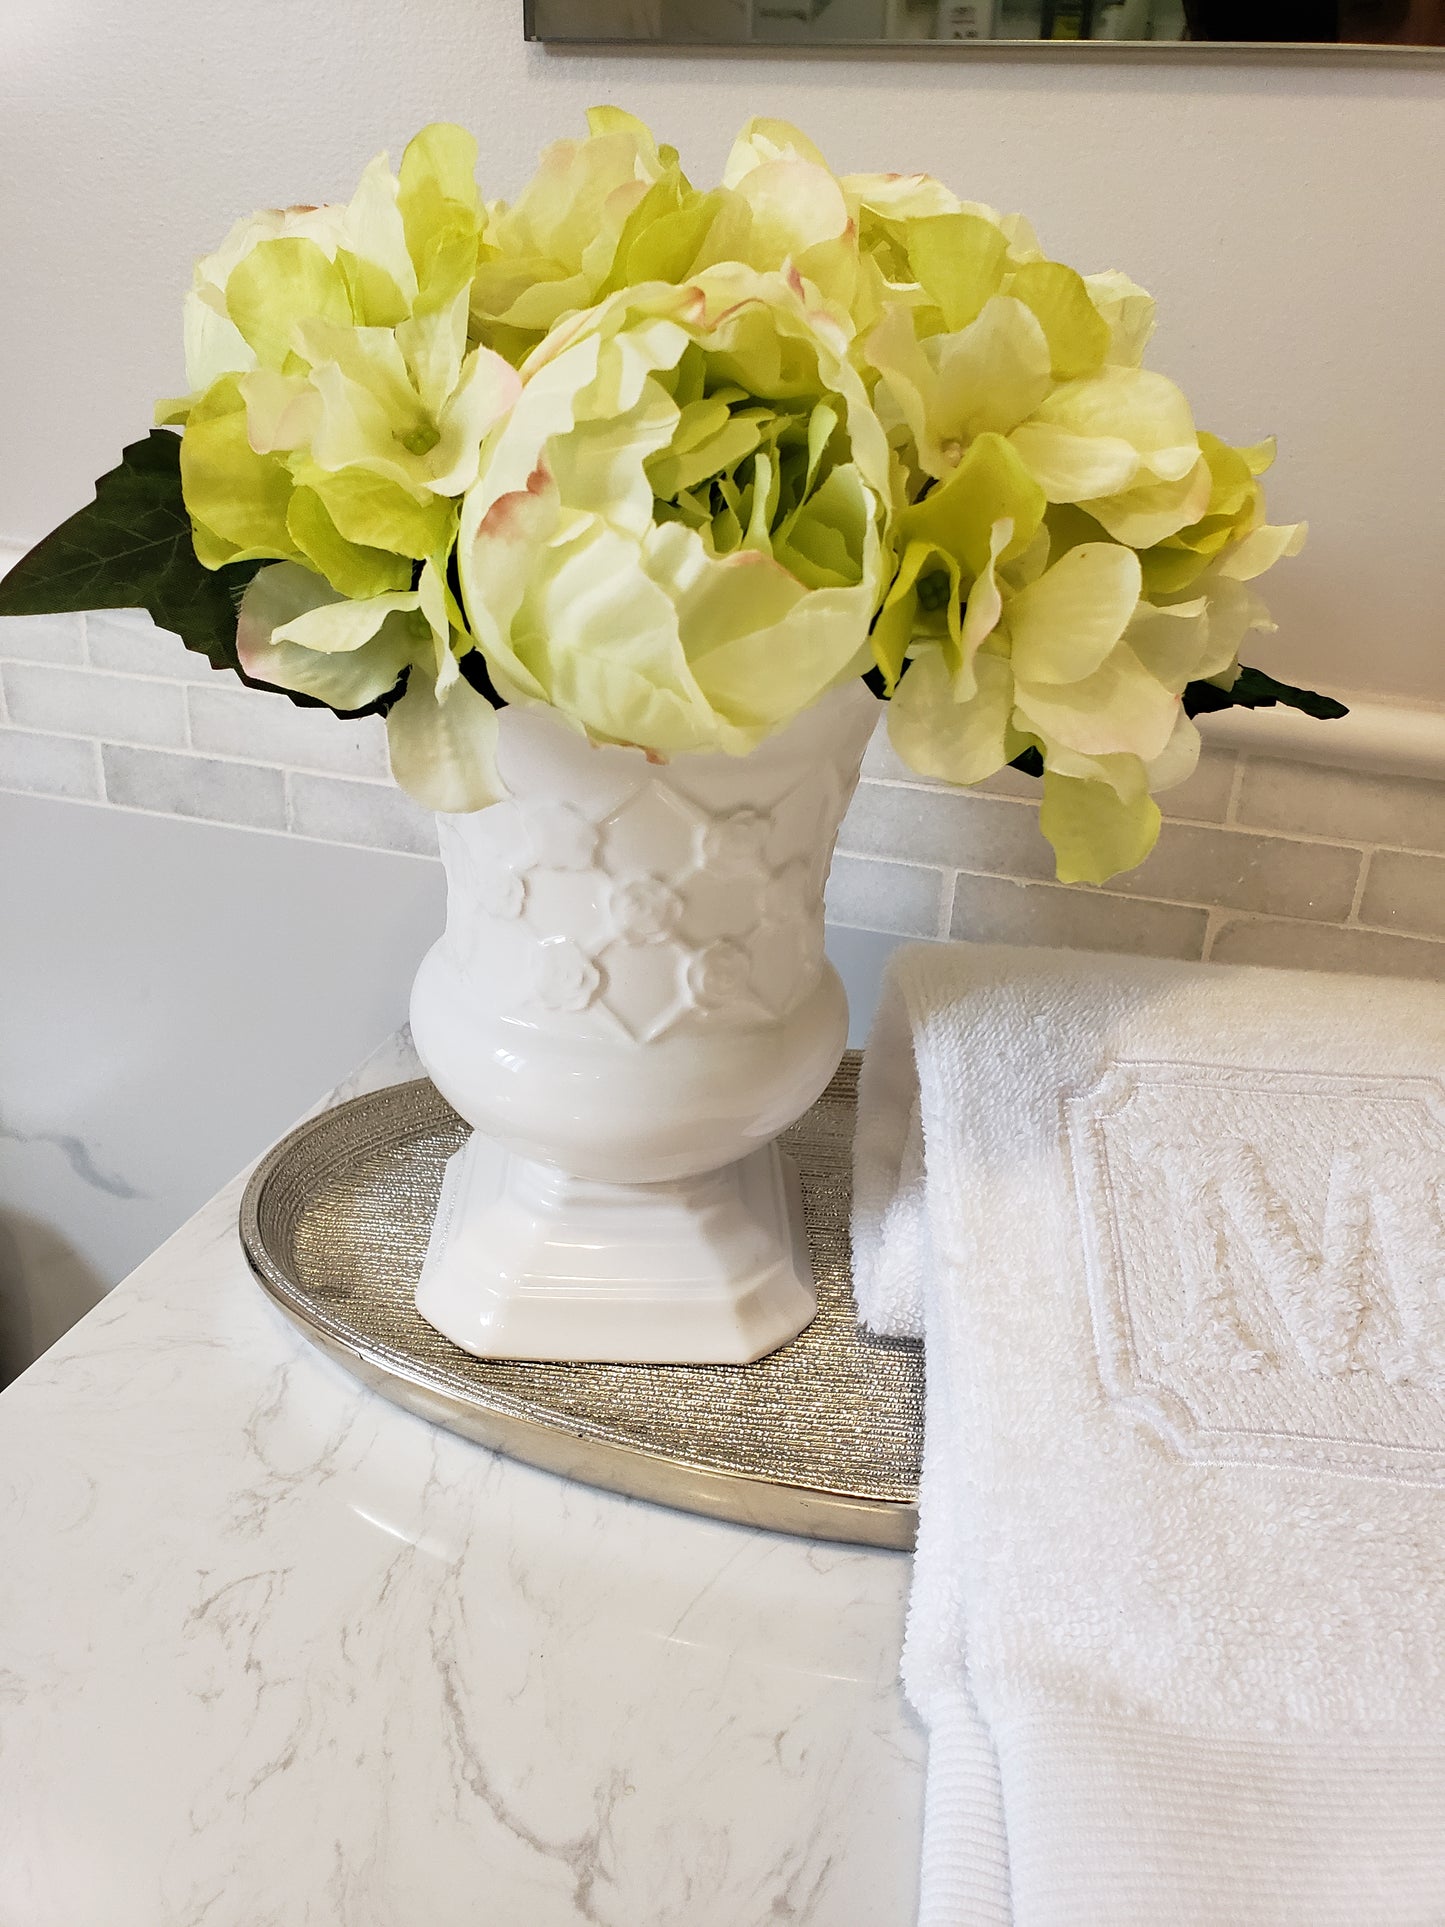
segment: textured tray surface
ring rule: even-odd
[[[894,1545],[911,1543],[922,1431],[922,1359],[913,1343],[870,1339],[856,1327],[848,1280],[849,1171],[858,1059],[850,1052],[824,1096],[781,1140],[799,1168],[821,1310],[809,1330],[771,1357],[746,1367],[529,1363],[473,1359],[423,1322],[412,1303],[445,1162],[464,1140],[467,1128],[426,1080],[394,1086],[343,1104],[300,1127],[268,1154],[247,1188],[240,1225],[248,1256],[263,1285],[304,1330],[383,1393],[477,1438],[590,1482],[724,1516],[829,1537]]]

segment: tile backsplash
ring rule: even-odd
[[[1160,799],[1167,819],[1157,849],[1139,869],[1102,889],[1054,883],[1051,852],[1037,829],[1037,786],[1011,770],[966,793],[920,778],[894,757],[880,728],[840,838],[828,899],[834,922],[920,938],[949,936],[1445,979],[1445,780],[1372,774],[1229,749],[1208,749],[1194,777]],[[0,619],[0,789],[63,797],[353,845],[435,855],[434,821],[388,780],[384,728],[374,719],[352,724],[239,688],[137,613]]]

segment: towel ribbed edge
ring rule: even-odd
[[[1008,1858],[997,1765],[988,1733],[968,1695],[946,1691],[931,1702],[918,1927],[1010,1927]]]
[[[994,1736],[1009,1825],[1009,1854],[1016,1926],[1065,1920],[1077,1927],[1229,1927],[1245,1919],[1288,1927],[1439,1927],[1445,1916],[1445,1741],[1390,1738],[1252,1738],[1159,1728],[1140,1722],[1054,1716],[1002,1722]]]

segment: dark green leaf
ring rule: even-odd
[[[1010,766],[1033,778],[1041,779],[1044,774],[1044,762],[1039,749],[1033,745],[1028,745],[1017,757],[1013,758]]]
[[[1183,704],[1186,714],[1193,716],[1239,706],[1250,708],[1287,706],[1320,720],[1338,719],[1348,713],[1347,707],[1335,699],[1282,682],[1257,669],[1242,667],[1232,685],[1226,689],[1210,681],[1194,681],[1185,686]]]
[[[181,489],[178,435],[153,429],[147,438],[124,449],[121,464],[97,481],[95,499],[46,537],[0,580],[0,615],[23,615],[112,608],[146,608],[159,626],[178,635],[188,648],[205,655],[215,667],[238,669],[235,647],[236,611],[241,593],[261,563],[233,564],[216,571],[205,569],[196,557]]]
[[[245,587],[264,562],[255,560],[207,570],[196,556],[180,483],[180,437],[166,430],[152,430],[146,440],[125,447],[120,465],[98,479],[94,501],[65,521],[0,578],[0,616],[20,616],[119,608],[146,609],[159,627],[177,635],[187,648],[205,656],[215,669],[230,669],[249,687],[281,693],[301,707],[327,707],[315,698],[252,679],[241,668],[236,651],[237,610]],[[404,675],[393,690],[361,710],[334,712],[348,717],[387,712],[405,688]]]

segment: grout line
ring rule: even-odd
[[[1295,917],[1271,911],[1235,910],[1225,906],[1210,907],[1210,927],[1206,939],[1205,959],[1211,955],[1214,945],[1225,924],[1238,922],[1284,924],[1301,931],[1348,930],[1363,935],[1378,935],[1418,944],[1431,944],[1445,949],[1445,935],[1433,935],[1417,931],[1407,931],[1394,926],[1370,924],[1323,923],[1318,920]]]
[[[293,763],[256,757],[247,757],[191,746],[137,742],[124,738],[50,727],[46,728],[9,723],[7,727],[16,733],[72,741],[93,741],[97,744],[152,751],[164,755],[188,756],[245,768],[289,770],[301,775],[314,776],[389,788],[398,787],[389,774],[373,775],[301,763]]]
[[[1263,829],[1250,825],[1201,818],[1165,817],[1163,822],[1187,828],[1212,832],[1229,837],[1250,837],[1309,846],[1362,851],[1372,846],[1367,841],[1319,835],[1306,831]],[[1001,795],[967,786],[947,787],[905,783],[892,779],[867,777],[859,783],[882,788],[903,789],[911,792],[955,797],[1035,811],[1039,805],[1029,800]]]
[[[957,890],[959,872],[955,870],[945,873],[940,898],[938,936],[942,939],[949,939],[951,932],[951,926]]]
[[[283,769],[283,808],[287,833],[296,834],[293,780],[294,771],[290,767]]]
[[[166,754],[193,755],[221,763],[261,769],[281,768],[305,775],[391,788],[393,780],[388,773],[372,774],[361,771],[196,747],[191,728],[190,691],[198,686],[159,678],[121,678],[157,682],[183,691],[183,720],[187,741],[179,745],[144,742],[52,726],[41,728],[9,720],[3,707],[3,668],[0,664],[0,717],[6,717],[5,726],[20,733],[100,742]],[[1230,835],[1249,835],[1264,841],[1354,851],[1366,857],[1376,849],[1445,860],[1445,852],[1405,843],[1380,843],[1234,822],[1165,816],[1164,823]],[[864,777],[861,785],[977,800],[1033,810],[1038,806],[1028,800],[963,788],[904,783],[891,779]],[[914,867],[948,869],[947,864],[919,864],[904,853],[892,856],[850,850],[840,844],[840,854],[873,860],[912,863]],[[1052,881],[1043,879],[1013,877],[1011,873],[974,873],[1008,875],[1015,881]],[[1134,899],[1178,903],[1187,900],[1164,898]],[[1235,771],[1235,790],[1243,767],[1243,756]],[[79,665],[21,665],[78,669]],[[1229,809],[1234,808],[1238,798],[1232,793]],[[1134,896],[1105,890],[1105,894]]]
[[[1362,922],[1351,926],[1339,926],[1357,930],[1362,934],[1382,935],[1397,938],[1404,938],[1411,941],[1440,944],[1445,941],[1445,936],[1423,932],[1418,930],[1403,929],[1397,925],[1374,924]]]
[[[1360,927],[1359,914],[1375,852],[1373,848],[1364,852],[1350,906],[1343,921],[1343,927]]]
[[[958,866],[917,861],[904,856],[892,856],[875,852],[864,852],[852,850],[840,844],[834,854],[855,861],[869,863],[888,864],[935,873],[941,876],[956,875]]]
[[[0,793],[75,804],[82,807],[108,809],[162,821],[241,831],[286,840],[304,841],[324,846],[358,850],[373,854],[405,857],[413,860],[437,862],[441,859],[434,853],[403,849],[393,845],[355,842],[333,837],[318,837],[302,831],[293,831],[221,818],[184,814],[177,811],[153,810],[100,798],[64,796],[11,786],[0,777]]]
[[[7,657],[3,661],[22,668],[62,672],[68,675],[182,688],[197,686],[187,678],[145,671],[106,668],[95,664],[88,658],[89,645],[88,633],[86,641],[87,660],[79,662],[59,662],[51,660],[32,661],[24,658]]]
[[[355,842],[337,837],[320,837],[301,831],[151,809],[114,802],[102,793],[100,797],[59,796],[51,792],[17,788],[0,778],[0,793],[112,810],[156,819],[302,841],[320,845],[427,862],[439,861],[435,855],[383,844]],[[1406,943],[1445,947],[1445,939],[1425,933],[1377,925],[1346,925],[1274,912],[1195,904],[1101,891],[1097,893],[1118,902],[1206,910],[1207,918],[1203,957],[1209,958],[1219,930],[1226,921],[1283,923],[1304,930],[1356,928],[1360,934],[1391,936]],[[959,876],[975,874],[993,882],[1028,883],[1040,880],[955,871],[943,872],[946,909],[939,933],[946,938]],[[918,932],[893,930],[889,926],[829,918],[836,927],[852,928],[909,939],[918,937]],[[104,774],[100,743],[94,743],[104,792]],[[1073,886],[1044,882],[1043,888],[1072,891]],[[863,856],[855,860],[887,862],[894,859]],[[934,866],[908,865],[926,871]],[[288,778],[288,824],[289,820],[289,772],[282,772]]]
[[[1245,772],[1247,757],[1245,752],[1237,751],[1223,822],[1224,827],[1234,827],[1238,822],[1238,808]]]
[[[1137,903],[1194,910],[1226,909],[1230,914],[1273,914],[1268,912],[1240,912],[1229,906],[1212,905],[1198,900],[1163,897],[1110,889],[1105,886],[1076,885],[1061,883],[1055,878],[1022,877],[1008,872],[969,871],[965,866],[956,873],[991,881],[1001,881],[1024,887],[1034,887],[1054,892],[1065,892],[1115,904]],[[1297,919],[1302,922],[1317,923],[1317,919]]]
[[[982,798],[987,801],[1011,804],[1035,810],[1039,799],[1013,796],[1000,792],[984,790],[979,785],[962,785],[920,778],[913,782],[904,778],[877,776],[865,772],[859,778],[860,786],[905,790],[912,793]]]

